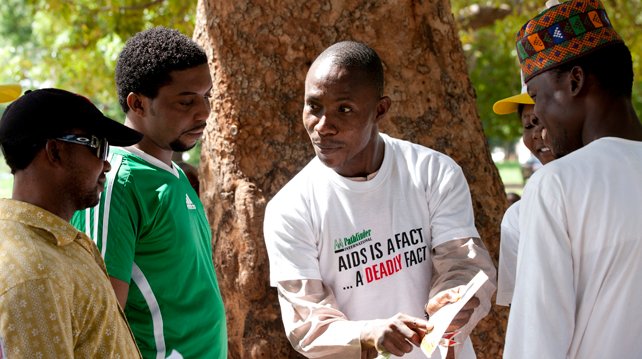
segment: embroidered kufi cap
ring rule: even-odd
[[[553,68],[587,54],[606,45],[624,42],[613,27],[601,2],[597,0],[571,0],[548,8],[526,23],[517,34],[516,43],[517,52],[525,82],[527,82],[535,76]]]

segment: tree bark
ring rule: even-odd
[[[230,358],[298,358],[284,335],[275,289],[269,287],[268,260],[262,236],[263,213],[267,201],[315,155],[301,123],[301,116],[305,74],[310,64],[321,51],[337,41],[351,39],[366,42],[378,52],[384,63],[386,82],[385,92],[392,98],[393,105],[387,119],[380,125],[382,132],[428,146],[451,156],[463,169],[469,183],[479,232],[494,258],[498,256],[499,224],[507,203],[497,169],[492,162],[475,106],[475,95],[468,78],[465,60],[448,0],[424,0],[369,1],[357,0],[282,1],[199,0],[195,38],[207,51],[214,82],[212,109],[202,148],[200,172],[201,194],[213,231],[213,256],[226,309],[228,323]],[[472,338],[479,358],[498,358],[503,346],[506,313],[494,306],[490,316],[479,325]]]

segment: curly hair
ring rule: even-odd
[[[326,49],[316,58],[315,62],[327,58],[332,58],[332,63],[345,68],[354,68],[363,71],[367,74],[373,85],[377,90],[380,96],[383,95],[384,85],[384,75],[383,66],[380,58],[376,52],[366,44],[355,41],[344,41],[333,44]]]
[[[138,33],[127,41],[118,58],[115,77],[120,105],[126,114],[129,109],[127,102],[128,93],[139,93],[152,99],[157,96],[159,88],[171,81],[170,72],[188,69],[207,63],[207,57],[203,49],[191,39],[175,30],[163,27],[155,27]]]

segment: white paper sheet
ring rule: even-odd
[[[430,317],[429,322],[434,326],[432,331],[427,334],[423,339],[420,346],[423,353],[430,359],[436,348],[439,346],[443,357],[447,351],[441,349],[440,343],[442,338],[448,327],[456,315],[470,299],[488,279],[487,275],[483,271],[479,271],[471,281],[465,286],[461,292],[461,298],[456,302],[445,305]],[[447,349],[445,346],[443,349]]]

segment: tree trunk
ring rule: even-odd
[[[504,191],[496,168],[492,162],[475,106],[475,95],[468,78],[465,60],[448,0],[415,1],[411,0],[379,1],[341,0],[297,1],[199,0],[195,38],[207,50],[214,83],[212,110],[202,148],[200,172],[201,194],[213,231],[214,260],[227,312],[230,358],[278,358],[299,357],[291,348],[284,334],[275,290],[268,285],[268,260],[262,236],[262,222],[266,202],[313,157],[314,153],[301,121],[305,74],[310,64],[321,51],[337,41],[351,39],[366,42],[378,52],[384,63],[386,82],[385,92],[392,98],[393,105],[387,119],[381,125],[382,132],[422,144],[447,154],[460,164],[470,184],[477,226],[484,241],[495,259],[498,253],[500,219],[506,206]],[[473,339],[479,358],[498,358],[503,346],[506,313],[494,307],[489,317],[479,324]]]

